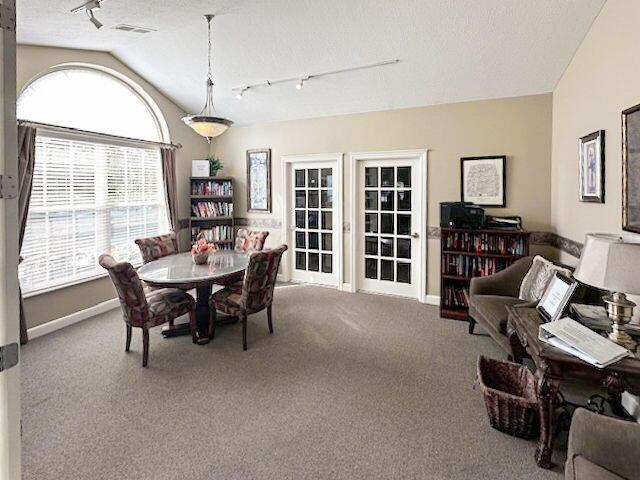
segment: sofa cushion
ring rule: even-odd
[[[479,314],[481,318],[473,318],[477,321],[482,324],[486,323],[497,332],[506,335],[507,317],[506,307],[522,303],[520,299],[515,297],[511,297],[494,295],[474,295],[472,298],[472,309]]]
[[[539,301],[542,297],[553,276],[557,273],[570,277],[572,272],[568,269],[558,266],[541,256],[536,254],[529,270],[525,276],[521,284],[519,294],[520,299],[526,301]]]
[[[566,480],[627,480],[592,462],[582,455],[579,455],[567,460],[568,464],[566,470],[567,475]]]

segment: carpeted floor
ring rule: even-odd
[[[422,479],[561,479],[559,473],[539,469],[534,462],[535,442],[512,438],[489,428],[480,392],[473,390],[476,359],[480,353],[500,358],[504,356],[487,335],[468,335],[466,323],[439,319],[437,308],[391,297],[342,293],[330,289],[288,285],[277,289],[274,307],[274,335],[269,336],[264,312],[249,318],[249,351],[241,349],[241,329],[238,324],[218,329],[216,340],[206,346],[192,345],[190,338],[162,339],[159,328],[152,331],[149,369],[141,368],[141,334],[135,329],[131,353],[124,353],[124,326],[117,310],[32,341],[23,349],[23,479],[372,479],[385,478]]]

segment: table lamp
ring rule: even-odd
[[[578,266],[574,273],[574,278],[583,283],[612,292],[603,297],[608,315],[612,322],[612,330],[609,335],[609,339],[633,352],[636,348],[637,344],[625,330],[625,326],[631,319],[636,304],[628,300],[625,294],[640,294],[640,243],[629,241],[617,235],[601,234],[587,234]]]

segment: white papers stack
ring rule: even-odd
[[[567,316],[556,321],[543,324],[539,326],[539,339],[576,357],[599,368],[604,368],[624,358],[632,355],[628,350],[573,320]]]

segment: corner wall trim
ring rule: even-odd
[[[439,306],[440,304],[440,296],[438,295],[433,295],[427,294],[425,303],[429,305],[434,305]]]
[[[119,300],[114,298],[77,312],[28,329],[28,336],[30,340],[34,339],[87,319],[114,309],[119,306]]]

